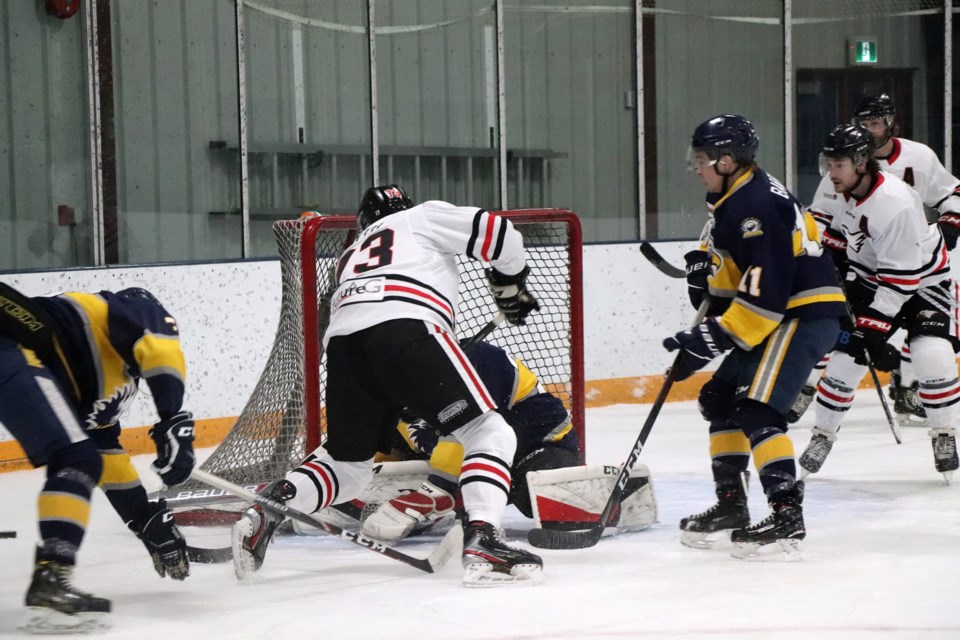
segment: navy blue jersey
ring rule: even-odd
[[[713,263],[712,275],[707,279],[711,296],[731,301],[718,320],[739,348],[750,349],[759,344],[785,319],[808,317],[842,317],[846,315],[844,297],[830,256],[807,254],[817,237],[816,225],[797,200],[783,185],[760,169],[754,168],[740,177],[726,194],[709,194],[708,203],[713,205],[714,225],[711,236],[707,241]]]
[[[105,290],[95,294],[71,292],[52,297],[33,298],[54,320],[62,355],[53,362],[46,362],[73,400],[84,427],[88,429],[107,427],[118,423],[120,415],[135,395],[141,378],[147,380],[160,418],[170,417],[181,409],[184,394],[185,362],[180,346],[178,327],[173,317],[148,293],[141,289],[129,289],[114,293]]]

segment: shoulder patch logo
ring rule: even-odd
[[[763,232],[759,218],[749,217],[742,220],[741,225],[742,237],[745,239],[763,235]]]

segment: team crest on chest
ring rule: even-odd
[[[746,239],[763,235],[763,232],[760,219],[753,217],[743,219],[740,225],[743,239]]]

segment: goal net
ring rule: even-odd
[[[323,299],[333,293],[332,275],[339,255],[357,233],[354,216],[316,216],[274,223],[281,264],[282,288],[280,318],[274,344],[261,377],[232,430],[200,468],[241,485],[261,484],[285,475],[321,443],[326,426],[324,403],[326,369],[320,346],[329,304]],[[541,310],[528,316],[526,326],[502,325],[486,339],[524,362],[550,392],[559,397],[570,410],[583,454],[584,440],[582,296],[582,247],[580,226],[576,215],[566,210],[549,209],[494,212],[509,219],[523,236],[531,271],[526,284],[541,304]],[[486,264],[459,256],[460,280],[456,331],[459,338],[476,335],[498,311],[488,291],[484,271]],[[201,486],[193,483],[171,491],[182,494]]]

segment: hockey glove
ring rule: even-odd
[[[710,273],[711,260],[707,252],[699,250],[694,250],[685,254],[686,268],[685,267],[689,299],[695,309],[699,308],[707,291],[708,286],[707,282],[707,278]]]
[[[712,360],[734,346],[733,342],[719,324],[715,318],[708,318],[691,329],[679,332],[675,336],[669,337],[662,342],[667,351],[683,350],[673,370],[674,380],[678,381],[685,380],[698,370],[704,367]]]
[[[157,458],[151,466],[167,486],[172,486],[183,482],[188,479],[195,463],[195,458],[193,449],[194,433],[194,422],[191,412],[182,411],[157,423],[150,431],[150,435],[155,443],[157,451]]]
[[[533,311],[539,310],[539,304],[526,288],[524,283],[529,273],[529,268],[527,265],[522,271],[515,275],[510,276],[503,274],[492,268],[486,271],[489,289],[499,310],[503,312],[510,323],[516,325],[525,325],[525,318]]]
[[[141,539],[151,556],[156,571],[162,577],[167,575],[176,580],[183,580],[189,576],[189,562],[184,539],[174,522],[172,513],[168,508],[164,499],[149,503],[145,523],[140,526],[133,522],[128,523],[128,527]]]
[[[862,314],[857,316],[855,329],[850,338],[850,349],[856,363],[862,365],[872,364],[878,371],[889,371],[899,366],[899,351],[886,344],[893,329],[892,318],[869,307]]]
[[[937,222],[939,228],[944,238],[948,250],[951,251],[956,247],[958,238],[960,235],[960,214],[951,212],[947,212],[940,215]]]

